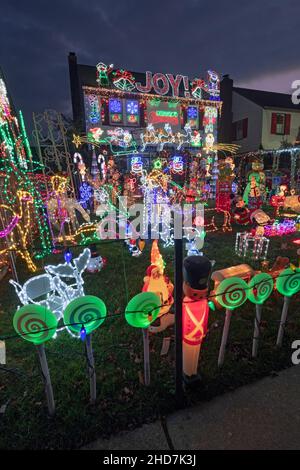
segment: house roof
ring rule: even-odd
[[[290,94],[279,93],[267,91],[249,89],[245,88],[233,87],[233,91],[237,93],[251,101],[264,108],[278,108],[296,110],[300,110],[300,105],[293,104]]]

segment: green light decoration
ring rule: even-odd
[[[268,299],[271,294],[273,290],[274,284],[273,279],[271,275],[266,273],[259,273],[252,278],[248,284],[249,289],[247,290],[247,294],[248,298],[252,303],[261,305]]]
[[[290,268],[287,268],[281,272],[276,281],[276,287],[279,292],[283,295],[287,297],[291,297],[292,296],[300,291],[300,270],[295,270],[295,271]]]
[[[30,305],[23,306],[15,312],[13,319],[13,326],[15,330],[23,339],[33,343],[39,345],[51,339],[54,335],[56,331],[58,322],[56,317],[52,311],[41,305],[29,304]]]
[[[162,167],[162,161],[159,159],[155,160],[153,163],[153,167],[156,169],[161,169]]]
[[[98,297],[90,295],[86,295],[75,299],[68,304],[64,312],[64,322],[69,330],[79,337],[82,326],[84,325],[87,335],[91,334],[96,329],[103,323],[107,314],[106,304]]]
[[[127,305],[125,312],[125,318],[129,325],[139,328],[148,328],[152,322],[156,319],[158,315],[160,310],[161,304],[160,298],[155,294],[151,292],[143,292],[138,294],[131,299]]]
[[[219,285],[216,292],[216,299],[219,303],[221,305],[227,309],[233,310],[241,306],[247,299],[246,288],[247,290],[247,283],[243,280],[237,277],[232,277],[223,280]]]

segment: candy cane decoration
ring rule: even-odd
[[[107,172],[106,164],[104,155],[100,154],[98,156],[98,162],[100,165],[101,170],[102,178],[104,181],[106,180]]]
[[[256,316],[254,322],[254,331],[252,347],[252,358],[257,356],[259,336],[260,334],[260,328],[262,309],[262,305],[272,293],[274,285],[273,279],[271,275],[266,273],[260,273],[253,277],[250,281],[248,285],[249,288],[247,292],[248,299],[256,305]]]
[[[80,153],[78,152],[77,151],[74,155],[73,159],[74,163],[77,163],[78,165],[79,172],[83,181],[85,180],[86,174],[86,166]]]
[[[246,288],[247,290],[247,285],[245,281],[237,277],[231,277],[223,280],[219,285],[216,292],[216,299],[220,305],[226,308],[226,312],[224,325],[223,330],[221,343],[219,352],[218,363],[219,368],[224,364],[225,352],[228,336],[231,318],[232,314],[232,310],[242,305],[247,299]]]
[[[300,291],[300,269],[294,269],[289,268],[282,271],[278,277],[276,281],[276,287],[279,292],[284,296],[284,302],[280,322],[276,344],[276,346],[281,347],[283,338],[285,325],[287,317],[290,300],[293,295]]]

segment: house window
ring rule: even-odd
[[[248,118],[247,118],[240,120],[233,123],[233,140],[237,141],[246,138],[248,133]]]
[[[290,114],[280,113],[272,113],[271,128],[271,134],[282,135],[289,135],[290,133],[290,122],[291,116]]]

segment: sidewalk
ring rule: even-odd
[[[268,377],[253,384],[221,396],[192,408],[178,411],[167,417],[167,425],[169,434],[175,450],[214,449],[300,449],[300,366],[295,366],[281,372],[274,378]],[[160,422],[160,420],[152,424],[146,425],[131,432],[122,433],[107,440],[100,439],[88,445],[84,449],[123,450],[169,450],[166,438]]]

